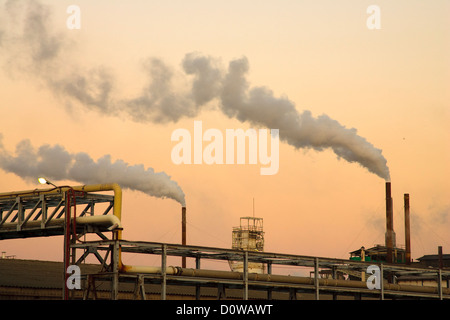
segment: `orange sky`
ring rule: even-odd
[[[412,258],[435,253],[441,244],[446,254],[450,247],[450,205],[448,194],[450,187],[449,115],[450,47],[450,4],[446,1],[270,1],[106,1],[75,1],[81,9],[81,30],[69,30],[66,26],[67,8],[73,1],[44,1],[36,2],[49,10],[47,32],[62,42],[58,57],[44,67],[83,74],[102,65],[114,75],[115,87],[111,95],[118,100],[136,96],[149,84],[144,63],[150,57],[157,57],[173,70],[175,77],[174,92],[183,91],[190,80],[183,73],[181,64],[186,53],[197,52],[215,58],[225,67],[233,59],[247,57],[249,64],[248,81],[251,87],[264,86],[272,90],[274,96],[289,98],[299,113],[309,109],[314,117],[325,114],[347,128],[356,128],[359,134],[381,151],[390,169],[394,202],[394,227],[399,245],[404,245],[403,218],[403,193],[411,193]],[[0,111],[2,143],[7,152],[14,155],[16,143],[28,138],[35,149],[44,144],[59,144],[71,153],[86,152],[95,160],[107,154],[114,160],[121,159],[131,165],[140,164],[165,172],[180,185],[186,196],[188,219],[188,244],[231,248],[231,227],[239,225],[239,217],[252,214],[254,198],[256,216],[264,218],[265,251],[345,258],[351,250],[384,242],[385,215],[384,180],[357,164],[340,159],[330,150],[318,151],[295,148],[281,141],[279,173],[272,176],[260,176],[260,165],[174,165],[170,156],[175,143],[170,138],[174,129],[185,128],[193,134],[194,120],[201,120],[205,129],[214,127],[224,133],[229,128],[253,128],[253,124],[226,117],[218,108],[219,101],[215,98],[195,116],[168,123],[138,122],[123,113],[117,116],[109,112],[104,113],[56,92],[38,65],[30,68],[28,62],[39,53],[31,51],[43,45],[27,46],[27,41],[37,41],[31,37],[22,40],[19,50],[13,40],[16,35],[0,31],[1,62],[0,83]],[[177,243],[181,241],[180,205],[174,200],[151,197],[138,191],[125,190],[123,205],[124,238],[128,240],[156,241]],[[61,259],[63,242],[57,238],[26,240],[2,240],[0,250],[18,258]],[[14,174],[0,169],[0,191],[5,192],[39,187],[37,183],[26,181]],[[380,6],[381,30],[369,30],[366,25],[368,5]],[[1,16],[9,15],[10,9],[2,0]],[[19,15],[27,6],[23,4],[11,11]],[[81,184],[76,181],[57,181],[58,184]],[[3,23],[0,30],[11,30]]]

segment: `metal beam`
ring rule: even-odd
[[[243,279],[244,283],[244,295],[243,299],[246,300],[248,300],[248,252],[246,249],[244,252],[244,253],[243,273],[244,273]]]
[[[162,245],[161,265],[161,279],[162,277],[161,286],[161,300],[166,300],[166,288],[167,276],[166,272],[167,262],[167,245]]]
[[[320,298],[319,294],[359,294],[363,297],[368,295],[382,299],[389,297],[429,297],[436,298],[440,296],[446,299],[450,299],[450,290],[443,287],[441,295],[437,288],[427,287],[410,287],[403,285],[381,283],[381,290],[369,290],[365,282],[345,280],[319,278],[319,269],[337,270],[345,266],[350,270],[360,271],[367,267],[369,263],[356,262],[348,260],[317,257],[309,257],[261,252],[246,252],[229,249],[171,244],[118,240],[123,252],[128,252],[161,255],[161,267],[157,273],[145,275],[156,282],[161,283],[162,297],[167,298],[167,291],[166,287],[168,283],[177,283],[194,286],[196,290],[196,298],[200,297],[200,287],[204,286],[219,285],[218,289],[227,287],[243,288],[243,299],[248,298],[248,290],[261,290],[288,291],[292,288],[299,292],[311,292],[316,298]],[[227,260],[229,256],[236,258],[237,253],[245,265],[250,261],[267,261],[270,265],[270,273],[273,273],[272,264],[276,257],[276,264],[292,265],[294,261],[296,266],[302,267],[306,266],[310,267],[313,261],[314,273],[314,279],[307,277],[289,276],[274,274],[254,274],[247,271],[242,273],[229,271],[200,269],[200,262],[201,258],[221,260]],[[382,276],[386,270],[394,274],[409,273],[436,275],[438,271],[434,269],[417,268],[410,266],[383,264],[380,268]],[[183,255],[196,259],[196,269],[188,269],[177,267],[167,267],[167,255]],[[84,243],[80,243],[73,245],[80,249],[94,247],[99,251],[108,249],[112,241],[93,241]],[[450,271],[441,269],[441,276],[450,276]],[[118,276],[126,276],[125,272]]]

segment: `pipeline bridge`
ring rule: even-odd
[[[0,193],[0,240],[64,235],[64,260],[63,299],[97,299],[96,282],[108,283],[108,299],[120,300],[120,289],[123,284],[133,284],[135,299],[146,299],[145,283],[160,285],[160,300],[166,300],[169,286],[188,286],[195,289],[195,299],[201,299],[202,288],[217,288],[217,299],[227,299],[227,289],[239,290],[243,301],[251,298],[250,292],[263,293],[265,299],[276,299],[276,294],[282,292],[287,299],[296,299],[299,294],[307,294],[314,299],[352,297],[359,299],[450,299],[449,279],[450,269],[422,268],[392,263],[381,264],[332,258],[239,250],[211,247],[124,240],[122,236],[121,212],[122,190],[116,183],[73,187],[69,186],[4,193]],[[91,257],[99,267],[96,272],[88,272],[80,274],[83,284],[80,289],[69,290],[67,283],[69,265],[84,265]],[[151,267],[125,264],[123,258],[127,254],[151,255],[160,261]],[[396,282],[403,276],[431,276],[436,281],[436,286],[405,285]],[[218,268],[202,268],[206,261],[223,262],[222,267],[232,261],[243,261],[243,272],[234,272]],[[382,280],[379,288],[370,289],[365,281],[372,274],[367,274],[367,268],[371,265],[378,266]],[[192,261],[193,268],[167,265],[169,260],[180,259]],[[262,263],[265,267],[265,273],[248,273],[248,263]],[[283,266],[300,270],[292,275],[282,274],[276,271]],[[86,235],[94,235],[95,240],[86,240]],[[351,276],[344,279],[343,274]]]

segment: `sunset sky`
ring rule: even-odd
[[[85,153],[95,161],[108,154],[112,163],[121,160],[131,166],[138,165],[166,173],[184,192],[187,210],[187,244],[231,248],[231,232],[242,216],[254,215],[264,219],[265,251],[347,259],[351,250],[384,243],[385,221],[385,179],[356,162],[350,162],[327,147],[318,150],[280,141],[278,174],[260,175],[261,164],[174,164],[170,156],[176,142],[170,140],[173,130],[184,128],[194,135],[194,120],[202,121],[203,131],[212,128],[225,134],[227,129],[279,129],[280,135],[291,134],[294,140],[297,130],[263,126],[276,123],[274,112],[288,122],[296,116],[280,114],[291,106],[300,115],[308,110],[314,120],[323,115],[347,132],[355,132],[383,156],[389,169],[394,205],[394,226],[398,245],[404,245],[403,193],[409,193],[411,198],[412,259],[437,252],[437,246],[443,246],[444,253],[450,253],[450,104],[450,4],[447,0],[369,1],[298,0],[226,1],[187,0],[119,1],[58,1],[42,0],[38,1],[1,1],[0,18],[0,157],[19,157],[21,145],[37,151],[42,145],[60,146],[69,154]],[[123,188],[123,239],[175,243],[181,242],[181,206],[177,201]],[[264,106],[255,104],[255,118],[268,117],[266,122],[253,121],[222,103],[232,100],[222,86],[232,61],[247,63],[248,70],[243,76],[249,84],[244,93],[251,95],[252,88],[263,88]],[[0,241],[0,250],[22,259],[59,260],[62,256],[62,239],[54,238]],[[195,75],[187,74],[186,57],[203,57],[221,71],[221,81],[210,77],[198,89],[198,94],[211,90],[200,107],[192,103],[191,90]],[[20,176],[0,163],[0,192],[41,188],[36,179]],[[72,15],[66,11],[71,4],[80,7],[80,29],[69,29],[66,22]],[[370,5],[378,5],[380,28],[371,29],[366,22],[374,17],[367,10]],[[329,141],[327,122],[317,132],[309,133],[314,141],[323,136]],[[84,181],[54,180],[59,185],[81,185]],[[161,104],[149,105],[161,95]],[[25,170],[31,162],[16,164]],[[105,180],[115,175],[105,175],[103,183],[118,182]],[[237,86],[239,82],[231,81],[229,87]]]

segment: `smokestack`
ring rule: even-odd
[[[438,253],[439,265],[439,269],[443,269],[443,253],[442,246],[439,246],[438,249]]]
[[[182,245],[186,245],[186,207],[182,207]],[[186,258],[184,255],[182,258],[182,268],[186,268]]]
[[[386,232],[385,239],[387,251],[387,255],[386,260],[389,264],[393,262],[393,250],[395,243],[395,235],[393,227],[393,200],[391,196],[391,183],[386,181]]]
[[[83,184],[101,184],[109,181],[119,184],[122,188],[139,191],[151,196],[162,198],[170,198],[185,206],[185,194],[176,181],[172,180],[170,176],[163,171],[157,172],[151,167],[145,168],[144,164],[131,165],[120,159],[113,161],[110,155],[104,155],[96,161],[88,154],[84,152],[71,153],[62,146],[57,144],[52,146],[48,144],[44,144],[37,148],[33,147],[30,140],[23,140],[16,145],[16,155],[9,153],[2,144],[2,136],[0,132],[0,168],[6,172],[15,174],[25,180],[35,183],[37,177],[47,177],[53,181],[66,180],[76,181]]]
[[[410,211],[409,194],[404,194],[404,200],[405,220],[405,251],[406,249],[405,256],[405,263],[410,265],[411,261],[411,253],[410,232]]]
[[[0,19],[0,40],[2,52],[6,54],[5,61],[15,60],[14,71],[26,69],[27,77],[34,76],[42,84],[46,85],[58,98],[63,99],[62,105],[78,105],[103,114],[119,117],[127,116],[136,122],[175,123],[186,117],[195,117],[213,101],[217,100],[218,109],[228,117],[260,127],[279,129],[280,139],[297,149],[308,148],[318,151],[330,149],[340,158],[352,163],[357,163],[386,181],[390,180],[389,168],[381,150],[377,148],[357,133],[356,128],[348,128],[324,114],[314,117],[310,111],[306,110],[301,113],[297,110],[295,103],[285,97],[276,97],[270,88],[263,86],[251,87],[247,77],[250,67],[248,59],[244,57],[230,61],[227,69],[222,66],[221,59],[195,53],[186,54],[181,64],[183,69],[179,72],[158,58],[149,57],[142,66],[149,80],[135,97],[116,97],[118,80],[108,68],[97,64],[84,69],[84,60],[71,59],[72,70],[57,67],[65,64],[67,59],[64,53],[73,50],[70,40],[63,33],[55,30],[48,5],[41,4],[36,1],[30,1],[24,6],[21,1],[10,1],[0,6],[6,13],[4,19]],[[181,82],[188,84],[185,89],[176,85],[178,76],[183,77]]]

